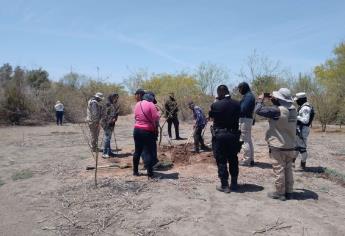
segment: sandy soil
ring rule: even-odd
[[[333,126],[328,133],[320,133],[318,127],[314,127],[309,140],[310,154],[307,173],[295,172],[295,199],[283,202],[270,199],[265,196],[271,190],[273,181],[271,167],[264,138],[266,122],[255,124],[253,132],[257,165],[253,167],[241,167],[239,179],[241,186],[240,191],[227,194],[216,192],[215,187],[218,182],[215,165],[210,152],[189,156],[186,163],[176,163],[172,169],[158,172],[156,180],[147,180],[147,176],[133,177],[131,169],[105,168],[99,170],[98,188],[94,188],[94,171],[86,171],[85,167],[94,163],[83,133],[86,129],[85,125],[69,124],[59,127],[53,125],[41,127],[0,127],[0,235],[254,235],[345,235],[345,188],[338,182],[328,179],[321,173],[316,173],[323,167],[328,167],[340,173],[345,173],[345,130],[340,131]],[[132,163],[130,154],[133,150],[132,129],[132,117],[120,117],[116,131],[117,141],[122,157],[108,160],[100,159],[100,165]],[[191,124],[183,123],[181,128],[183,137],[188,137],[191,131]],[[160,154],[160,158],[168,160],[173,152],[165,148],[165,152]],[[207,142],[210,142],[209,129],[205,134]],[[165,129],[163,144],[168,145]],[[184,140],[173,144],[184,144]]]

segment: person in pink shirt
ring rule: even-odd
[[[134,109],[135,122],[133,134],[135,145],[135,151],[133,155],[133,175],[138,176],[140,175],[138,169],[139,164],[140,160],[140,156],[142,156],[144,161],[145,168],[147,169],[147,174],[149,178],[153,178],[153,166],[157,163],[157,158],[156,151],[157,153],[156,142],[158,131],[159,113],[156,108],[153,102],[154,100],[154,95],[150,94],[144,94],[142,90],[137,90],[136,95],[137,102]]]

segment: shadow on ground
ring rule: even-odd
[[[293,200],[310,200],[308,199],[318,200],[318,194],[313,191],[305,189],[295,189],[295,192],[293,192],[292,197]]]
[[[264,187],[259,185],[253,184],[241,184],[243,185],[239,185],[239,189],[235,192],[243,193],[248,192],[258,192],[264,190]]]
[[[159,172],[154,172],[155,178],[162,179],[179,179],[179,173],[175,172],[176,173],[171,173],[167,174]]]
[[[305,168],[304,172],[311,173],[323,173],[325,172],[325,168],[320,166],[316,167],[306,167],[306,170]]]
[[[114,157],[119,158],[124,158],[132,156],[133,154],[129,152],[125,153],[120,153],[116,154],[116,156]]]
[[[255,167],[257,167],[263,169],[271,169],[272,168],[272,164],[263,162],[255,162],[254,168]]]

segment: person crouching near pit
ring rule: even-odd
[[[153,103],[149,101],[143,99],[145,94],[144,90],[138,90],[136,93],[137,102],[134,109],[135,120],[135,124],[133,134],[135,145],[135,151],[133,155],[133,175],[138,176],[140,175],[138,169],[139,164],[140,160],[140,157],[143,153],[144,165],[147,170],[147,174],[149,178],[153,178],[153,166],[155,163],[156,158],[155,151],[157,151],[156,147],[157,129],[156,125],[159,121],[159,113]]]
[[[265,140],[267,141],[269,149],[269,155],[272,160],[272,165],[275,176],[275,192],[268,192],[268,197],[284,201],[292,197],[293,187],[293,178],[292,163],[296,155],[295,148],[296,135],[297,111],[293,103],[290,90],[286,88],[282,88],[277,91],[273,91],[272,95],[264,97],[264,95],[259,95],[255,110],[256,114],[268,118],[269,126],[268,130],[266,132],[266,136]],[[273,105],[269,107],[264,105],[264,99],[270,99]]]

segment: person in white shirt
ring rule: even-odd
[[[306,167],[306,161],[308,157],[307,148],[307,141],[309,134],[311,125],[315,114],[314,109],[307,100],[307,97],[305,92],[301,92],[296,94],[295,100],[299,107],[298,106],[297,127],[296,133],[297,135],[297,145],[296,149],[301,156],[301,162],[299,170],[303,171]]]
[[[64,105],[59,101],[57,101],[55,106],[54,106],[56,113],[56,121],[57,125],[62,125],[63,118],[64,112]]]

